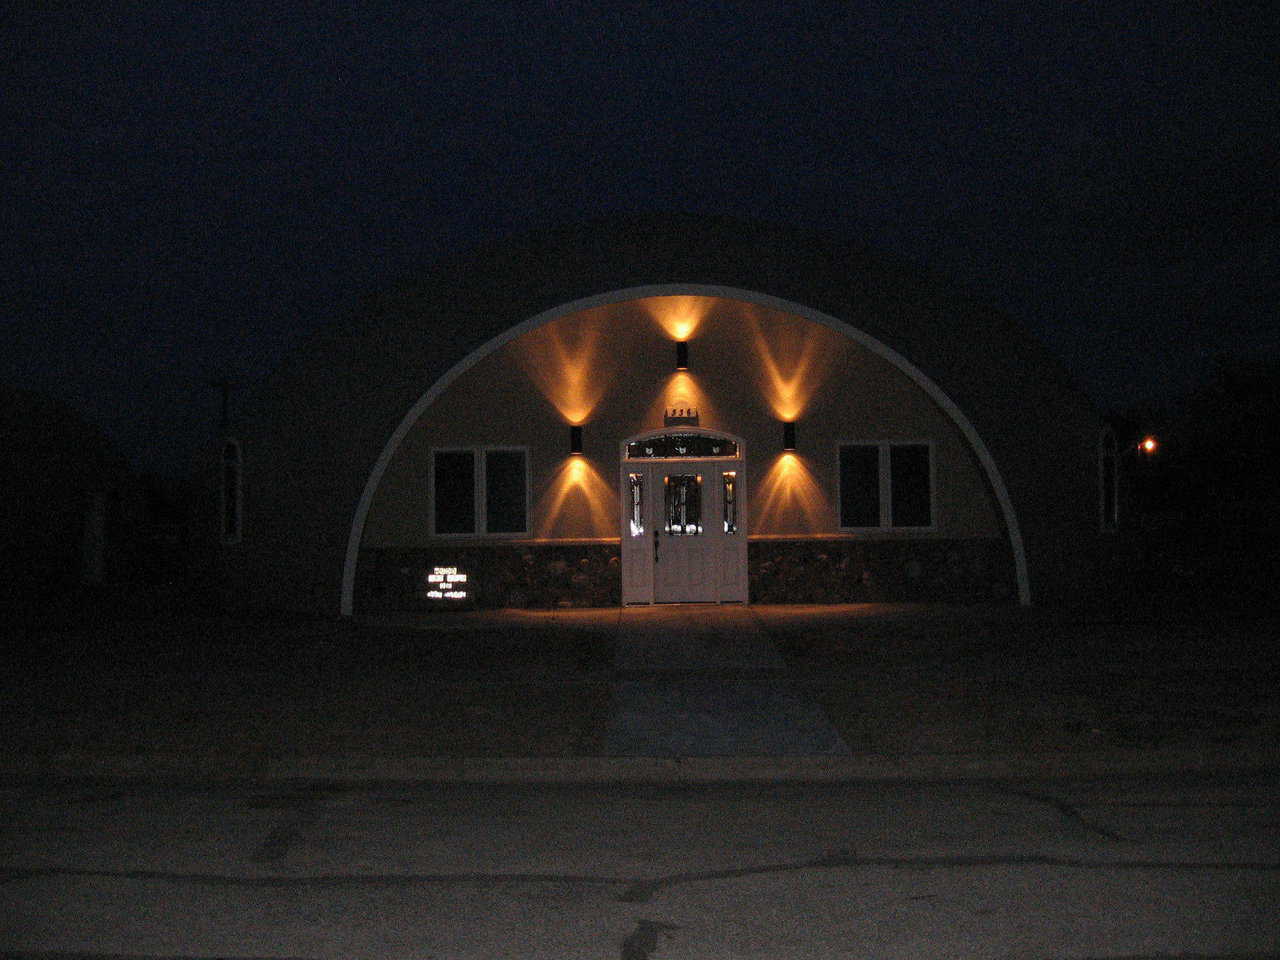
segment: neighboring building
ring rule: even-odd
[[[931,278],[866,250],[776,227],[683,216],[610,221],[494,248],[449,264],[316,336],[247,405],[220,447],[218,522],[232,591],[246,602],[347,614],[462,603],[504,606],[694,601],[830,602],[874,599],[1058,601],[1091,589],[1100,522],[1099,419],[1026,330]]]
[[[114,450],[102,433],[66,404],[40,393],[0,385],[0,437],[7,460],[0,482],[0,605],[9,619],[67,614],[83,602],[87,594],[115,591],[120,583],[135,579],[138,566],[138,527],[144,518],[140,485],[123,457]]]

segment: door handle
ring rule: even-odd
[[[659,550],[660,536],[659,531],[655,526],[654,533],[654,563],[656,564],[659,560]]]

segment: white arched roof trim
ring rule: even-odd
[[[615,290],[555,306],[516,325],[478,347],[443,374],[409,409],[385,444],[366,481],[351,524],[342,577],[340,607],[342,616],[353,615],[356,568],[366,519],[382,477],[403,440],[424,412],[452,383],[484,357],[527,332],[564,316],[601,306],[652,297],[683,295],[706,296],[752,303],[820,323],[851,338],[896,367],[926,392],[953,421],[977,456],[999,506],[1013,552],[1018,600],[1024,606],[1031,603],[1028,567],[1020,527],[1006,485],[989,450],[966,415],[924,372],[883,342],[841,320],[800,304],[750,290],[706,284],[654,284]]]

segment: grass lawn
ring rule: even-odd
[[[199,752],[246,759],[345,752],[414,756],[562,756],[597,753],[609,703],[608,678],[613,634],[523,627],[517,630],[397,631],[331,622],[251,622],[176,619],[116,624],[33,638],[26,651],[5,664],[9,701],[4,750],[13,755],[47,755],[71,749],[119,754]]]
[[[1271,624],[1265,621],[1102,622],[1055,618],[1042,612],[940,610],[921,616],[891,616],[827,625],[763,617],[766,628],[796,674],[809,680],[836,727],[854,752],[1051,751],[1181,747],[1227,752],[1243,745],[1275,751],[1280,727],[1280,659]]]
[[[548,622],[484,621],[461,629],[443,620],[376,626],[335,622],[170,618],[35,635],[3,664],[6,735],[0,750],[12,765],[64,752],[228,757],[242,763],[307,755],[482,757],[559,757],[603,755],[616,633],[602,620],[569,627]],[[783,653],[792,680],[812,692],[854,753],[892,754],[993,752],[1034,753],[1174,747],[1280,757],[1280,650],[1268,621],[1094,621],[1005,608],[892,608],[839,614],[756,606],[752,615]]]

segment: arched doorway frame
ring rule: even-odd
[[[819,323],[854,340],[904,373],[946,413],[970,445],[986,477],[998,505],[1013,555],[1016,590],[1019,604],[1026,606],[1032,604],[1028,567],[1020,526],[1006,484],[984,441],[963,411],[933,380],[901,354],[878,339],[844,321],[803,304],[742,288],[708,284],[666,283],[622,288],[563,303],[522,321],[468,353],[440,377],[411,406],[384,445],[365,482],[350,528],[341,583],[340,611],[343,616],[353,615],[355,577],[366,518],[383,476],[403,440],[431,404],[463,374],[483,358],[531,330],[574,313],[612,304],[652,297],[687,295],[735,300],[769,308]]]

